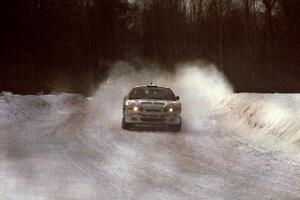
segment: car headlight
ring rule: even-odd
[[[135,105],[129,105],[127,106],[128,110],[131,110],[135,112],[142,111],[143,111],[143,107]]]
[[[138,106],[134,106],[133,109],[133,111],[137,112],[138,110],[139,112],[139,107]]]
[[[168,112],[171,113],[178,110],[177,109],[176,107],[165,107],[164,110],[164,112]]]
[[[143,110],[142,107],[141,107],[138,105],[136,105],[136,102],[130,101],[127,100],[125,103],[126,108],[129,110],[133,110],[135,112],[142,111]]]

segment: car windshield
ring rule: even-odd
[[[153,87],[154,88],[148,87],[139,87],[133,89],[129,96],[129,99],[150,99],[169,100],[175,100],[175,96],[171,89],[167,88]]]

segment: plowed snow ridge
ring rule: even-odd
[[[266,150],[273,151],[284,151],[291,154],[295,157],[299,157],[300,153],[300,94],[256,94],[244,93],[242,94],[234,94],[226,98],[222,101],[220,106],[223,113],[223,124],[232,129],[239,132],[241,136],[249,138]]]

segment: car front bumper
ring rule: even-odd
[[[140,112],[142,113],[128,113],[124,115],[124,121],[127,123],[132,123],[142,125],[174,125],[179,124],[181,123],[181,119],[180,115],[176,113],[172,114],[160,113],[159,115],[158,113],[152,114],[148,113],[144,113]]]

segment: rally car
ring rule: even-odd
[[[131,90],[128,95],[124,97],[123,104],[123,111],[122,128],[127,130],[139,127],[166,127],[172,131],[180,131],[182,122],[181,117],[181,104],[179,100],[179,96],[176,96],[170,88],[151,84],[147,85],[134,86]]]

